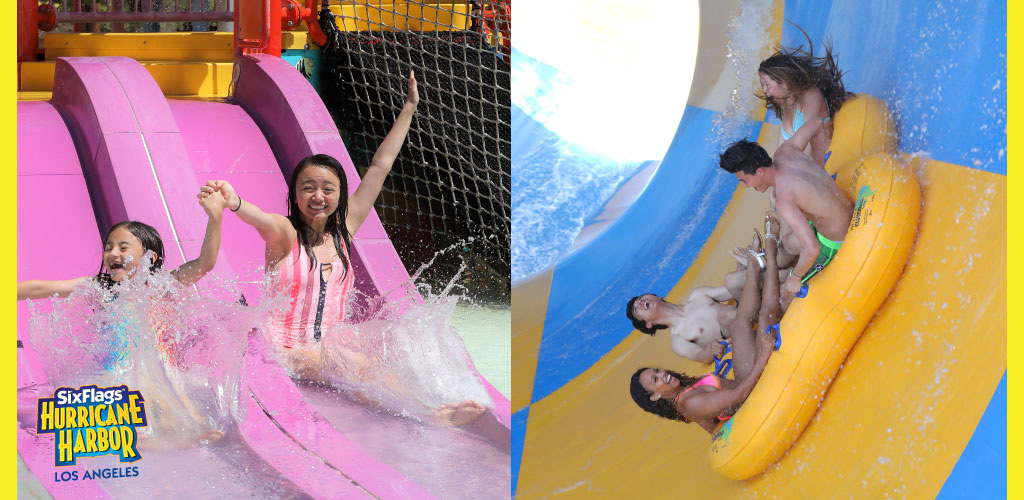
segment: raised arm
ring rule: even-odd
[[[350,233],[354,235],[368,215],[404,143],[419,101],[418,88],[414,73],[411,70],[408,82],[408,88],[406,101],[391,129],[377,150],[366,173],[355,191],[349,199],[347,222]]]
[[[692,420],[704,420],[708,418],[716,418],[721,415],[733,415],[737,409],[747,398],[752,390],[756,385],[773,351],[774,336],[767,334],[757,334],[758,351],[751,372],[733,388],[701,393],[683,399],[679,410]]]
[[[721,286],[723,287],[698,287],[692,291],[688,299],[692,299],[702,295],[708,297],[712,300],[718,302],[723,302],[733,299],[727,287]]]
[[[18,300],[49,298],[54,296],[61,297],[67,297],[78,284],[86,280],[92,278],[88,276],[65,280],[30,280],[19,282],[17,287],[18,293]]]
[[[713,353],[710,345],[706,347],[702,347],[696,343],[688,340],[672,337],[671,345],[674,352],[678,355],[683,357],[700,363],[707,364],[713,361]]]
[[[195,283],[213,269],[216,263],[221,241],[221,230],[223,210],[226,206],[226,201],[218,190],[201,197],[204,192],[200,191],[200,202],[209,219],[199,257],[187,262],[170,272],[177,280],[187,286]]]
[[[821,123],[817,133],[809,139],[811,149],[810,155],[815,163],[825,169],[825,154],[830,146],[834,126],[829,115],[829,110],[822,92],[816,86],[803,93],[801,97],[801,109],[805,110],[805,120],[820,119]]]
[[[823,125],[823,121],[821,117],[812,117],[808,116],[803,126],[800,127],[789,140],[782,142],[777,150],[776,154],[783,153],[787,147],[791,147],[799,151],[804,151],[813,138],[821,131]]]
[[[250,202],[242,200],[227,181],[221,180],[207,182],[201,189],[199,196],[200,201],[218,191],[225,201],[226,207],[235,213],[244,222],[254,227],[266,244],[269,258],[287,255],[290,250],[291,244],[295,237],[295,231],[288,219],[283,215],[264,212],[258,207]]]

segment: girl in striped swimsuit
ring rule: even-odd
[[[339,338],[321,345],[321,340],[345,320],[345,299],[354,282],[349,251],[352,237],[367,217],[404,142],[419,101],[417,83],[412,72],[409,77],[407,99],[393,126],[376,152],[366,173],[351,196],[342,166],[335,158],[324,154],[312,155],[302,160],[293,171],[289,186],[289,216],[267,213],[238,196],[230,184],[224,180],[210,181],[202,189],[207,194],[220,193],[241,220],[255,227],[266,244],[266,270],[276,293],[289,299],[288,307],[271,318],[266,332],[294,377],[328,383],[334,376],[359,378],[376,369],[362,352],[346,348]],[[443,405],[435,411],[441,424],[463,425],[473,421],[487,410],[473,400]],[[399,380],[388,385],[401,385]]]

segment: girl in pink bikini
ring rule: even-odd
[[[379,147],[359,185],[350,197],[342,165],[330,155],[319,154],[306,157],[295,167],[289,186],[289,212],[287,216],[264,212],[258,207],[242,199],[227,181],[209,181],[200,194],[200,198],[219,192],[227,201],[228,207],[243,221],[255,227],[266,244],[266,273],[272,277],[274,290],[290,300],[288,307],[271,318],[266,332],[295,377],[327,383],[333,375],[359,378],[361,373],[375,371],[367,357],[333,341],[321,345],[321,340],[343,322],[345,314],[345,299],[354,282],[349,251],[352,234],[356,233],[368,215],[404,142],[419,101],[418,88],[414,74],[410,73],[406,101],[393,126]],[[473,401],[445,404],[435,411],[441,424],[460,425],[470,423],[486,411],[485,407]],[[324,369],[328,370],[348,372],[326,374]],[[388,385],[401,385],[399,380]]]
[[[714,374],[693,377],[658,368],[641,368],[633,374],[630,384],[630,395],[641,409],[667,419],[697,423],[711,434],[720,420],[727,420],[736,412],[751,392],[761,375],[773,350],[775,337],[770,333],[755,336],[755,310],[758,329],[763,330],[769,325],[777,323],[781,317],[779,299],[779,283],[776,255],[778,248],[778,235],[767,230],[764,244],[766,267],[763,295],[759,285],[760,269],[755,256],[761,254],[761,237],[756,231],[748,253],[747,275],[738,305],[736,319],[729,325],[732,343],[735,380],[721,378]],[[771,217],[773,228],[779,227],[775,219]]]

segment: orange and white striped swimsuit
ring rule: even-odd
[[[290,304],[285,310],[271,316],[269,327],[270,336],[276,346],[285,348],[304,347],[320,341],[322,332],[343,321],[345,314],[345,300],[353,283],[351,264],[343,269],[339,258],[331,262],[332,271],[326,282],[322,277],[321,265],[310,266],[310,259],[296,238],[289,255],[282,261],[276,276],[275,291],[290,298]],[[347,258],[349,252],[343,242],[342,251]]]

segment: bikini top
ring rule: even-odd
[[[714,388],[717,390],[721,390],[721,380],[716,374],[706,374],[696,383],[689,387],[672,399],[674,405],[683,395],[700,386],[709,386]],[[732,417],[719,415],[717,420],[724,421],[728,420]],[[684,422],[689,423],[692,422],[684,416],[683,417]]]
[[[805,118],[798,104],[793,120],[793,131],[791,134],[785,130],[784,123],[780,128],[780,132],[782,136],[783,140],[788,140],[805,124]],[[823,123],[828,123],[830,120],[830,116],[826,116],[823,120]]]

